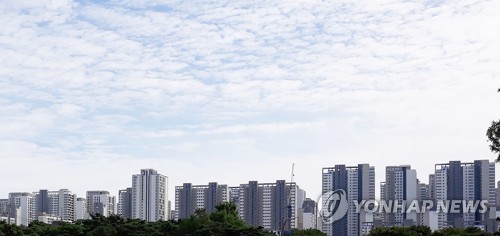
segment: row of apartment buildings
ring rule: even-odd
[[[193,185],[190,183],[185,183],[181,186],[175,187],[175,211],[173,211],[173,219],[180,219],[187,218],[194,214],[197,209],[204,209],[208,213],[215,211],[215,206],[223,202],[231,202],[236,205],[240,218],[250,225],[255,226],[262,226],[265,230],[277,231],[289,230],[293,228],[315,228],[317,216],[316,215],[316,203],[312,200],[306,198],[306,192],[299,187],[296,183],[283,180],[278,180],[273,183],[260,183],[256,181],[251,181],[234,187],[230,187],[213,182],[206,185]]]
[[[372,228],[384,226],[400,226],[423,225],[429,226],[432,230],[436,230],[448,227],[466,227],[471,226],[480,228],[487,231],[493,232],[497,230],[498,226],[495,220],[497,216],[496,208],[497,204],[497,199],[500,195],[495,187],[495,163],[484,160],[478,160],[471,162],[452,161],[448,163],[436,164],[434,173],[429,176],[428,183],[422,183],[417,177],[417,172],[408,165],[394,166],[387,166],[385,170],[385,181],[380,183],[380,198],[375,198],[375,168],[366,163],[355,166],[338,165],[322,169],[322,192],[327,193],[331,191],[340,190],[345,191],[348,204],[346,215],[331,224],[324,224],[320,227],[323,232],[330,236],[337,235],[347,235],[352,236],[367,235]],[[434,205],[424,212],[420,210],[410,211],[403,209],[409,209],[412,202],[421,207],[423,201],[448,203],[454,200],[461,202],[457,205],[458,212],[451,213],[440,210]],[[381,208],[370,208],[380,210],[368,212],[358,206],[363,200],[370,201],[375,204],[388,203],[400,204],[399,209],[389,211]],[[464,211],[461,204],[467,204],[462,201],[480,202],[486,202],[487,211],[483,213]],[[322,204],[328,204],[324,198]]]
[[[111,195],[108,191],[101,190],[95,191],[87,191],[86,198],[79,197],[67,189],[63,189],[56,191],[41,190],[37,192],[23,192],[9,193],[8,199],[0,199],[0,220],[4,220],[17,225],[27,225],[35,220],[47,223],[54,221],[66,221],[71,222],[82,219],[87,219],[92,214],[99,214],[105,216],[116,214],[129,218],[143,219],[149,221],[167,220],[169,210],[167,196],[167,186],[168,180],[166,176],[159,174],[156,170],[150,169],[143,169],[141,173],[132,176],[132,187],[119,191],[119,202],[116,201],[116,197]]]
[[[0,219],[8,220],[12,223],[20,225],[27,225],[35,220],[48,223],[59,220],[70,222],[81,219],[86,219],[92,214],[99,214],[106,216],[117,214],[125,218],[143,219],[147,221],[152,221],[187,218],[194,214],[197,209],[204,209],[208,213],[214,212],[217,205],[224,202],[231,202],[236,205],[240,217],[247,223],[254,226],[261,226],[268,230],[273,231],[289,230],[293,228],[316,228],[316,203],[310,199],[306,199],[306,193],[297,184],[279,180],[273,183],[260,183],[253,181],[233,187],[212,182],[207,185],[193,185],[189,182],[175,188],[175,210],[171,210],[170,203],[167,198],[168,181],[166,177],[151,169],[144,169],[140,174],[132,176],[132,187],[118,191],[118,200],[107,191],[87,191],[86,198],[81,198],[67,189],[56,191],[41,190],[33,193],[9,193],[9,199],[0,199]]]
[[[365,163],[354,166],[338,165],[322,168],[322,193],[343,189],[347,201],[346,214],[333,222],[323,223],[324,218],[315,201],[306,197],[306,192],[295,183],[281,180],[271,183],[261,183],[254,181],[234,186],[212,182],[205,185],[195,185],[188,183],[175,187],[175,210],[172,210],[168,198],[168,178],[152,169],[143,169],[140,174],[132,175],[132,186],[119,191],[118,200],[107,191],[88,191],[86,198],[79,198],[68,190],[51,191],[43,190],[33,193],[10,193],[8,199],[0,200],[0,219],[9,220],[13,223],[26,225],[35,219],[41,221],[61,220],[70,221],[87,218],[89,214],[99,213],[103,215],[118,214],[126,218],[143,219],[147,221],[188,218],[195,213],[197,209],[204,209],[208,213],[213,212],[217,204],[230,201],[236,205],[240,218],[250,225],[259,226],[271,231],[280,231],[295,228],[303,229],[312,228],[320,229],[328,235],[366,235],[373,227],[390,226],[427,225],[434,230],[450,227],[476,226],[488,231],[496,230],[496,209],[498,193],[495,187],[495,164],[486,160],[477,160],[472,162],[453,161],[435,165],[434,173],[430,175],[427,184],[420,181],[417,177],[417,171],[408,165],[385,167],[385,181],[380,183],[380,195],[376,198],[375,167]],[[425,212],[390,211],[368,212],[358,206],[362,201],[395,201],[408,207],[409,202],[448,200],[487,201],[488,211],[482,213],[472,212],[444,213],[432,208]],[[318,205],[325,204],[324,198]]]
[[[41,190],[37,192],[30,193],[26,192],[21,192],[9,193],[9,199],[0,199],[0,215],[3,219],[8,218],[15,223],[19,225],[26,225],[35,220],[44,222],[56,220],[65,221],[73,221],[88,218],[88,214],[94,214],[98,213],[102,215],[108,216],[112,214],[116,214],[115,208],[117,200],[106,191],[87,191],[87,198],[81,198],[67,189],[61,189],[56,191]]]

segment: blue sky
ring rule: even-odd
[[[385,165],[411,164],[423,183],[436,163],[454,160],[494,159],[487,146],[485,132],[491,120],[500,118],[500,95],[496,91],[500,84],[500,2],[467,0],[441,1],[397,1],[391,0],[327,1],[101,1],[37,0],[33,1],[1,1],[0,6],[0,127],[0,198],[7,197],[8,192],[68,188],[82,196],[86,190],[104,189],[115,192],[131,185],[131,176],[143,168],[154,168],[169,177],[172,201],[174,186],[187,182],[203,184],[213,181],[235,185],[253,180],[264,182],[290,178],[291,164],[296,163],[296,181],[313,199],[319,194],[321,186],[321,168],[338,164],[370,163],[376,167],[377,182],[383,179]]]

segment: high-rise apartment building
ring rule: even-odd
[[[41,190],[37,192],[32,193],[33,199],[33,219],[37,219],[38,216],[53,216],[58,217],[62,220],[67,221],[72,221],[76,220],[75,213],[76,194],[73,194],[70,190],[66,189],[62,189],[55,191]]]
[[[148,221],[168,220],[169,210],[167,207],[168,198],[167,193],[168,179],[166,176],[159,174],[155,169],[142,169],[140,174],[133,175],[132,180],[132,218],[142,219]]]
[[[8,217],[9,213],[9,199],[0,199],[0,217]]]
[[[304,200],[305,192],[298,187],[295,183],[288,183],[283,180],[279,180],[274,183],[259,183],[256,181],[251,181],[247,184],[242,184],[238,187],[233,187],[229,188],[229,200],[237,205],[240,216],[246,223],[255,226],[262,226],[264,229],[276,231],[287,230],[298,227],[299,210],[302,206]]]
[[[41,216],[47,214],[51,214],[51,207],[50,209],[51,203],[51,199],[49,196],[49,191],[47,190],[39,190],[39,192],[37,193],[33,193],[34,197],[34,204],[36,209],[34,209],[35,211],[36,216]]]
[[[384,182],[380,182],[380,199],[385,199],[386,183]]]
[[[88,219],[89,217],[89,215],[87,211],[88,208],[86,199],[80,197],[76,199],[75,206],[75,220],[79,220]]]
[[[99,214],[106,217],[111,215],[116,214],[116,200],[115,196],[111,196],[109,192],[101,190],[95,191],[87,191],[86,195],[87,211],[89,215],[94,215]]]
[[[430,184],[421,183],[417,178],[417,199],[419,203],[419,206],[422,206],[424,202],[424,201],[431,200]],[[417,212],[417,218],[416,225],[425,225],[425,223],[424,214],[421,212]]]
[[[227,185],[220,185],[215,182],[212,182],[207,185],[193,185],[190,183],[185,183],[181,186],[175,186],[175,206],[177,215],[176,216],[177,219],[182,219],[187,218],[194,214],[196,209],[205,209],[206,213],[211,213],[215,211],[215,206],[223,202],[228,202],[228,189]]]
[[[434,199],[436,198],[435,195],[436,186],[435,185],[436,181],[435,180],[436,177],[435,174],[430,174],[429,177],[429,199]]]
[[[67,189],[60,189],[58,193],[58,217],[65,221],[75,221],[75,209],[74,209],[77,197],[77,196]]]
[[[419,224],[420,221],[417,215],[417,212],[409,212],[405,211],[410,203],[415,200],[418,200],[420,193],[417,193],[417,177],[416,170],[412,169],[410,165],[404,165],[400,166],[387,166],[386,169],[384,196],[384,200],[387,202],[393,202],[393,205],[404,205],[404,207],[400,208],[396,211],[386,212],[384,215],[384,224],[392,226],[415,225]]]
[[[9,199],[10,217],[13,218],[16,225],[21,225],[28,226],[33,220],[34,215],[33,210],[33,197],[31,193],[9,193]]]
[[[489,209],[487,213],[482,214],[478,212],[464,212],[461,204],[458,208],[461,211],[457,213],[452,213],[438,212],[438,228],[451,227],[462,227],[482,225],[487,225],[487,220],[495,218],[494,213],[496,209],[495,174],[495,163],[487,160],[475,160],[477,161],[466,163],[459,161],[450,161],[449,163],[437,164],[435,166],[434,182],[435,200],[442,200],[479,201],[484,200],[488,202]]]
[[[317,229],[317,221],[318,217],[317,210],[317,203],[313,200],[309,198],[306,198],[302,206],[302,227],[298,227],[304,229]]]
[[[132,217],[132,188],[127,188],[119,191],[118,197],[119,199],[118,206],[118,215],[126,219],[131,219]]]
[[[357,212],[356,206],[355,202],[359,203],[363,200],[375,200],[375,168],[366,164],[360,164],[356,166],[335,165],[334,167],[322,168],[322,193],[324,194],[333,191],[340,190],[345,192],[347,201],[347,214],[340,219],[330,224],[324,223],[322,225],[322,231],[329,236],[338,236],[342,235],[349,236],[360,236],[362,231],[360,227],[371,220],[364,212]],[[323,199],[323,202],[317,204],[325,204],[327,199]]]
[[[422,183],[417,180],[418,183],[417,188],[417,199],[420,200],[427,200],[431,199],[430,196],[430,188],[428,184]]]
[[[497,205],[496,209],[500,209],[500,181],[497,182],[496,195],[496,207]],[[0,199],[0,203],[1,205],[1,201]]]

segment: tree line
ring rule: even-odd
[[[223,236],[272,236],[277,234],[268,231],[260,227],[254,227],[247,224],[239,218],[235,205],[231,203],[223,203],[215,207],[216,211],[212,213],[208,214],[202,209],[197,210],[190,218],[177,220],[150,222],[138,219],[125,219],[117,215],[106,217],[99,215],[92,215],[91,219],[83,220],[79,220],[73,223],[63,222],[55,222],[52,224],[46,224],[41,222],[35,221],[26,226],[18,226],[0,221],[0,236],[14,236],[23,235],[40,236],[45,235],[50,236],[54,235],[71,236],[142,236]],[[321,236],[326,235],[317,230],[300,230],[294,229],[286,233],[286,235],[301,236]]]
[[[371,230],[369,236],[493,236],[500,235],[500,232],[496,232],[492,234],[484,232],[478,228],[474,227],[460,228],[446,228],[436,231],[432,232],[430,228],[426,226],[412,226],[408,227],[382,227]]]

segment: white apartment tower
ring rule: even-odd
[[[132,180],[132,218],[142,219],[149,222],[163,220],[168,220],[169,211],[168,206],[167,191],[168,179],[166,176],[159,174],[155,169],[142,169],[140,174],[133,175]]]
[[[59,215],[58,215],[62,220],[69,221],[75,221],[75,209],[74,209],[77,197],[77,196],[67,189],[61,189],[60,191],[59,189],[58,200],[58,211]]]
[[[84,198],[77,198],[76,202],[75,203],[75,220],[79,220],[88,219],[89,216],[87,210],[87,206],[86,199]]]

